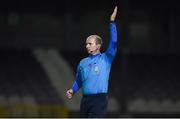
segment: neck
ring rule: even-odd
[[[91,55],[96,55],[100,53],[100,51],[98,51],[94,53]]]

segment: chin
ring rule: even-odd
[[[86,51],[89,53],[87,54],[92,54],[92,52],[90,51]]]
[[[94,54],[92,52],[88,52],[88,54]]]

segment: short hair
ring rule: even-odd
[[[86,39],[92,38],[90,37],[95,37],[96,43],[97,44],[103,45],[102,44],[102,38],[100,36],[96,35],[91,35]]]

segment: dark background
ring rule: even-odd
[[[109,116],[118,117],[178,117],[180,112],[178,111],[179,107],[175,107],[179,104],[180,96],[179,92],[180,76],[180,34],[180,22],[179,5],[177,0],[115,0],[93,0],[89,1],[81,0],[61,0],[57,1],[53,0],[49,1],[39,0],[13,0],[0,1],[0,33],[1,71],[2,75],[9,72],[17,74],[16,70],[22,70],[19,65],[16,66],[17,62],[23,66],[26,70],[26,61],[30,62],[33,64],[30,68],[36,67],[36,63],[32,63],[31,54],[32,50],[39,48],[48,49],[53,48],[57,49],[62,56],[68,61],[74,72],[80,59],[87,56],[85,48],[85,41],[88,36],[92,34],[97,34],[103,37],[103,46],[102,51],[104,51],[108,45],[109,35],[109,31],[108,27],[109,23],[109,18],[116,4],[118,7],[118,12],[116,20],[118,35],[118,50],[117,55],[113,63],[110,78],[110,83],[109,88],[110,94],[117,98],[120,108],[118,112],[108,113]],[[6,80],[5,82],[15,85],[8,77],[1,76],[0,80]],[[133,111],[129,109],[131,104],[128,102],[133,102],[137,101],[138,103]],[[148,107],[152,110],[145,111],[147,106],[156,105],[153,107]],[[157,110],[158,105],[161,105],[161,109]],[[6,84],[0,84],[3,86],[6,88]],[[73,111],[71,116],[76,115]],[[140,103],[138,102],[140,98]]]
[[[138,0],[134,1],[130,0],[127,1],[123,0],[105,1],[101,0],[81,1],[82,0],[73,1],[69,0],[65,1],[43,1],[39,0],[35,1],[16,1],[1,1],[0,7],[1,19],[0,26],[1,24],[1,47],[31,48],[34,47],[56,47],[60,49],[69,51],[73,49],[77,51],[84,47],[83,46],[84,39],[91,33],[96,33],[102,35],[106,42],[108,38],[108,25],[109,17],[115,5],[119,6],[118,7],[118,11],[117,20],[119,35],[119,45],[123,45],[118,49],[123,48],[128,48],[129,53],[141,53],[145,54],[148,53],[163,54],[172,53],[179,54],[179,48],[178,46],[179,42],[178,37],[179,39],[179,14],[178,10],[179,10],[178,4],[176,0],[157,1],[153,0],[149,1]],[[69,43],[73,43],[73,46],[69,46]],[[82,47],[81,47],[77,44],[82,44]]]

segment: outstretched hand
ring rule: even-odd
[[[117,12],[117,5],[114,9],[114,10],[110,18],[110,21],[115,21],[116,16]]]

